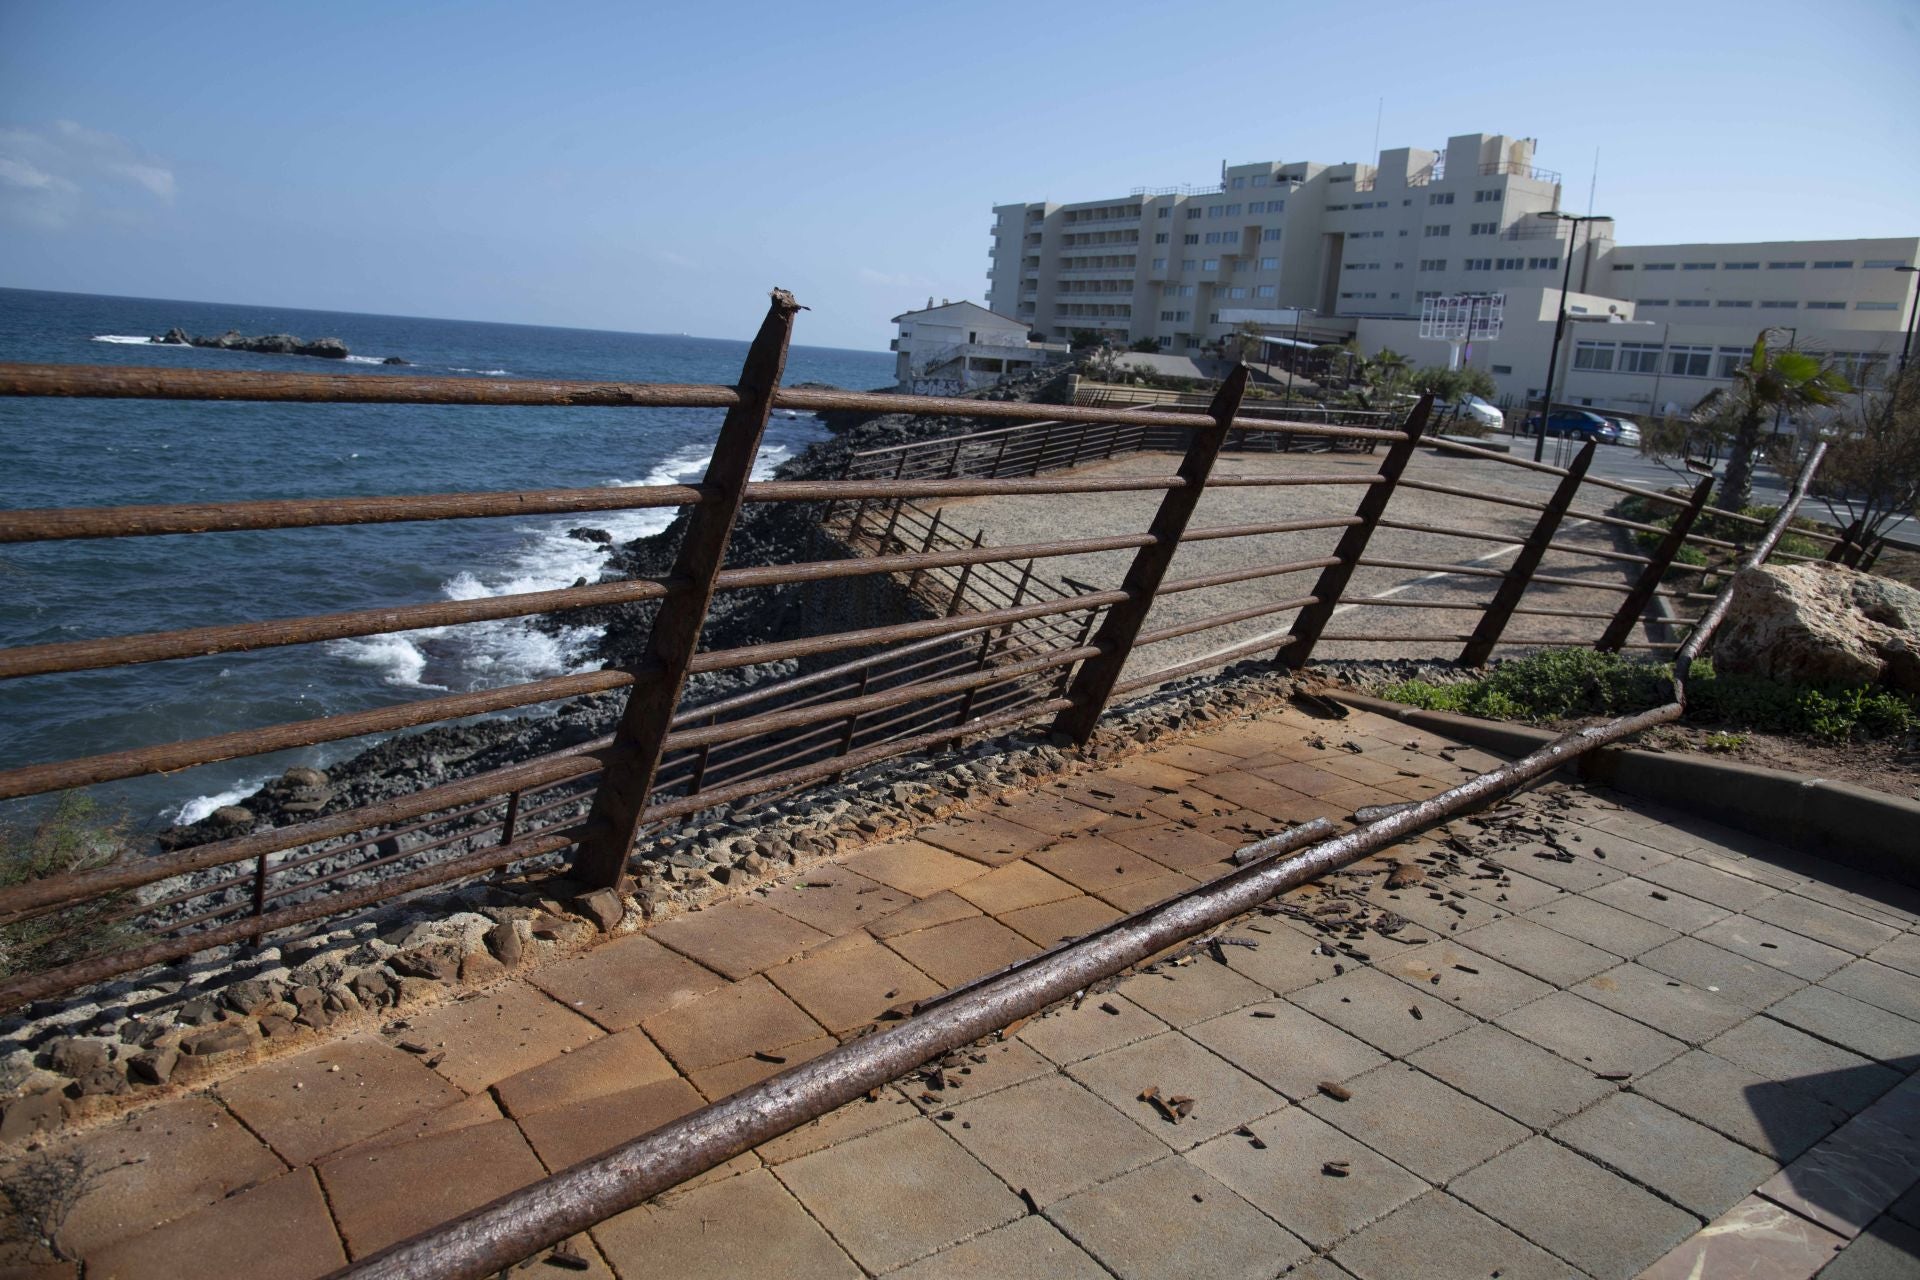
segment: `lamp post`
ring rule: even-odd
[[[1536,440],[1534,459],[1537,463],[1543,456],[1556,371],[1558,352],[1566,324],[1567,304],[1574,246],[1580,224],[1613,220],[1608,215],[1572,215],[1556,211],[1540,211],[1535,215],[1543,219],[1566,221],[1569,225],[1569,236],[1561,296],[1556,325],[1552,342],[1546,383],[1543,391],[1539,430]]]
[[[1910,306],[1910,312],[1901,354],[1900,371],[1903,375],[1907,367],[1914,338],[1916,316],[1920,314],[1920,289],[1916,289],[1914,302]],[[1902,265],[1895,269],[1903,273],[1920,273],[1920,266]]]
[[[1295,315],[1292,330],[1293,347],[1289,350],[1288,377],[1284,402],[1290,405],[1292,397],[1294,374],[1298,359],[1300,322],[1303,314],[1318,314],[1317,309],[1298,307],[1294,307]]]

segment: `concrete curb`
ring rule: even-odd
[[[1920,885],[1920,802],[1844,783],[1726,760],[1616,746],[1599,748],[1578,765],[1580,777],[1638,798],[1650,800],[1850,866],[1906,883]],[[1557,735],[1547,730],[1414,707],[1348,691],[1325,691],[1340,702],[1508,757],[1518,757],[1551,741]]]

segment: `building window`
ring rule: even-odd
[[[1617,369],[1622,372],[1637,373],[1657,373],[1661,346],[1656,343],[1621,343]]]
[[[1709,301],[1702,299],[1682,299],[1675,302],[1675,307],[1686,308],[1704,308],[1709,306]]]
[[[1273,298],[1277,296],[1277,286],[1271,285],[1261,285],[1256,287],[1255,292],[1256,296],[1262,298]]]
[[[1492,258],[1470,258],[1465,261],[1465,269],[1469,271],[1492,271],[1493,262]]]
[[[1262,242],[1273,242],[1281,239],[1282,232],[1280,228],[1268,228],[1262,231]]]
[[[1671,271],[1675,269],[1675,264],[1671,263],[1647,263],[1642,265],[1642,269],[1649,272],[1658,271]],[[1729,269],[1732,269],[1730,264]]]
[[[1761,309],[1797,309],[1798,305],[1797,301],[1776,300],[1774,301],[1762,301],[1760,305]]]
[[[1797,269],[1804,269],[1807,264],[1803,261],[1797,261],[1793,262],[1768,262],[1768,270]]]
[[[1182,272],[1191,272],[1195,270],[1197,265],[1196,260],[1192,259],[1182,259]]]
[[[1431,206],[1450,205],[1454,204],[1454,194],[1449,192],[1431,193],[1428,201]]]
[[[1159,313],[1159,317],[1162,322],[1173,322],[1176,313],[1172,310],[1163,310]]]
[[[1501,258],[1497,260],[1497,270],[1520,270],[1524,267],[1523,259],[1516,257],[1511,258]]]
[[[1846,310],[1846,303],[1839,301],[1810,301],[1805,304],[1809,310]]]
[[[1171,336],[1163,336],[1156,337],[1156,343],[1159,348],[1163,349],[1170,349],[1172,342]]]
[[[1823,261],[1814,261],[1812,265],[1814,269],[1850,269],[1854,266],[1852,260],[1825,260]]]
[[[1170,207],[1160,207],[1157,212],[1158,219],[1169,219],[1172,211]]]
[[[1270,179],[1268,175],[1253,175],[1251,185],[1255,187],[1264,187],[1268,185]]]
[[[1732,300],[1722,299],[1715,303],[1716,307],[1726,309],[1752,309],[1753,303],[1748,300]]]
[[[1855,309],[1861,311],[1897,311],[1899,304],[1894,302],[1855,302]]]
[[[1759,262],[1729,262],[1722,264],[1723,270],[1756,270],[1759,266]]]
[[[1537,257],[1528,259],[1528,269],[1537,270],[1541,269],[1554,270],[1560,269],[1561,261],[1558,255],[1550,257]]]
[[[1264,270],[1277,270],[1281,264],[1277,257],[1263,257],[1259,259],[1259,269]]]
[[[1191,284],[1181,285],[1180,296],[1184,298],[1190,298],[1195,296],[1196,292],[1196,286]]]
[[[1638,302],[1638,306],[1643,308],[1664,307],[1669,305],[1668,299],[1645,299]]]
[[[1243,300],[1249,297],[1249,290],[1245,287],[1233,287],[1228,290],[1228,295],[1231,300]]]
[[[1169,242],[1169,233],[1156,233],[1154,237],[1153,243],[1158,244],[1164,244]]]
[[[1161,271],[1166,268],[1168,259],[1161,257],[1152,259],[1152,269],[1156,271]]]
[[[1582,342],[1576,343],[1572,368],[1583,370],[1608,371],[1613,369],[1616,350],[1614,343]]]
[[[1490,366],[1491,372],[1497,375],[1511,375],[1512,371],[1512,367],[1508,365],[1496,365]]]
[[[1677,346],[1669,349],[1667,374],[1676,376],[1709,377],[1714,349],[1706,346]]]
[[[1718,354],[1718,362],[1716,376],[1722,378],[1731,378],[1737,370],[1745,366],[1751,354],[1746,349],[1735,347],[1720,347]]]
[[[1450,236],[1451,227],[1447,225],[1436,225],[1423,227],[1423,237],[1439,237]]]
[[[1245,176],[1237,176],[1232,179],[1232,188],[1239,189],[1244,188],[1245,184]]]
[[[1613,267],[1613,270],[1619,272],[1633,271],[1635,268],[1633,264],[1621,264]]]
[[[1207,208],[1206,215],[1209,219],[1215,219],[1224,216],[1225,211],[1225,207],[1221,205],[1215,205]]]
[[[1503,195],[1499,189],[1492,190],[1475,191],[1475,203],[1497,203],[1501,201]]]
[[[1226,212],[1225,216],[1231,217],[1240,216],[1242,212],[1242,205],[1238,203],[1233,203],[1226,206]]]
[[[1478,222],[1470,224],[1470,234],[1476,236],[1497,234],[1498,228],[1498,222]]]
[[[1864,260],[1861,265],[1863,269],[1891,269],[1910,264],[1894,259],[1879,259],[1877,260]]]
[[[1429,259],[1420,261],[1419,270],[1424,271],[1442,271],[1446,270],[1447,263],[1445,259]]]
[[[1188,245],[1196,245],[1200,243],[1200,237],[1198,233],[1183,234],[1183,244]]]
[[[1195,206],[1186,208],[1186,217],[1190,220],[1199,219],[1204,216],[1204,210],[1200,207]]]
[[[1249,214],[1259,214],[1264,212],[1265,207],[1263,202],[1256,201],[1248,203],[1247,208]]]
[[[1218,268],[1219,258],[1207,258],[1203,260],[1202,267],[1202,271],[1216,271]]]
[[[1716,264],[1712,262],[1690,262],[1682,264],[1682,269],[1686,271],[1709,270],[1714,269]]]

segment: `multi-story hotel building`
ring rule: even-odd
[[[1405,147],[1381,152],[1375,165],[1266,162],[1225,166],[1217,187],[1137,189],[1126,196],[1067,204],[1013,204],[996,207],[988,305],[1056,341],[1088,330],[1127,344],[1146,338],[1175,354],[1204,346],[1249,321],[1276,335],[1300,328],[1320,341],[1354,336],[1365,353],[1392,346],[1422,364],[1446,361],[1446,346],[1418,339],[1418,317],[1425,298],[1466,293],[1503,293],[1507,326],[1499,342],[1476,344],[1470,363],[1490,370],[1504,395],[1538,395],[1569,253],[1572,257],[1569,311],[1580,321],[1557,397],[1617,409],[1686,408],[1719,383],[1764,327],[1781,331],[1774,341],[1840,354],[1857,376],[1870,376],[1898,354],[1915,289],[1918,238],[1710,245],[1626,246],[1612,223],[1569,224],[1535,215],[1561,207],[1560,175],[1534,166],[1534,140],[1472,133],[1450,139],[1443,153]]]

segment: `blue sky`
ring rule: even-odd
[[[1027,3],[390,4],[0,3],[0,285],[730,337],[750,335],[773,284],[809,303],[802,342],[879,349],[893,332],[887,318],[932,296],[982,298],[993,204],[1022,199],[1088,199],[1141,186],[1214,181],[1221,160],[1370,160],[1381,97],[1380,145],[1440,146],[1448,135],[1485,130],[1540,138],[1537,162],[1566,174],[1566,204],[1583,210],[1598,147],[1597,211],[1614,215],[1625,243],[1920,234],[1920,5],[1908,0],[1519,4],[1215,2],[1056,6]]]

